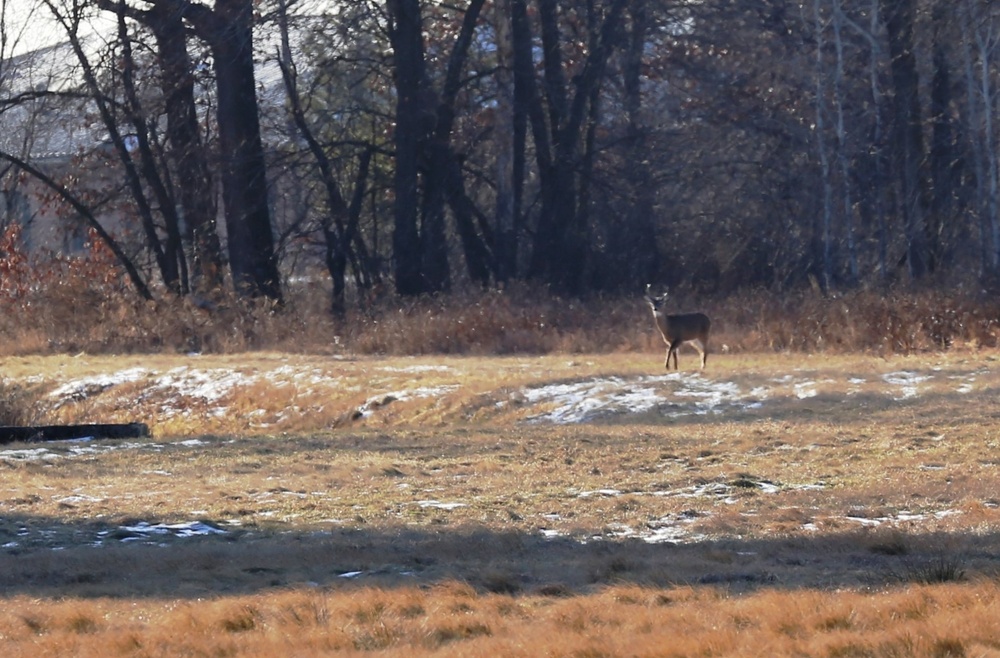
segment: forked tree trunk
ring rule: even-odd
[[[183,236],[192,248],[192,289],[196,292],[206,293],[221,288],[223,280],[221,248],[216,222],[217,207],[213,196],[213,184],[199,127],[195,103],[193,70],[187,47],[184,26],[180,16],[157,5],[141,16],[153,32],[157,42],[157,55],[161,69],[161,85],[166,111],[167,154],[174,167],[180,201],[184,213]]]

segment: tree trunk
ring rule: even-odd
[[[419,0],[388,0],[387,6],[391,22],[389,33],[394,55],[394,78],[396,89],[396,119],[394,137],[396,167],[394,177],[394,204],[393,255],[396,292],[402,295],[419,295],[427,289],[422,276],[421,249],[418,221],[420,202],[418,187],[419,158],[424,125],[423,114],[424,110],[420,95],[424,79],[424,51]]]
[[[591,47],[580,71],[573,79],[574,94],[569,98],[561,53],[556,0],[539,0],[539,15],[542,36],[545,98],[548,110],[548,126],[543,131],[537,118],[532,119],[541,186],[541,208],[528,275],[550,285],[554,290],[568,294],[577,294],[582,291],[587,245],[586,227],[581,224],[577,173],[588,108],[592,106],[593,95],[602,82],[604,69],[618,32],[626,0],[613,0],[597,33],[591,35]],[[549,134],[552,140],[551,153],[547,153]],[[533,117],[544,116],[540,111],[532,110]],[[536,95],[533,101],[536,106],[541,100]]]
[[[447,165],[445,184],[449,190],[449,204],[455,219],[456,227],[463,249],[470,278],[484,288],[489,285],[491,273],[496,272],[496,264],[489,248],[491,244],[495,247],[495,239],[487,223],[466,193],[461,165],[457,158],[452,157]],[[476,218],[481,231],[476,231]]]
[[[494,224],[496,229],[495,257],[497,282],[503,284],[516,276],[516,259],[515,218],[518,211],[516,202],[514,180],[515,125],[514,106],[513,52],[511,30],[512,11],[511,0],[496,0],[493,21],[497,43],[497,99],[494,137],[496,153],[496,199]]]
[[[891,76],[894,94],[892,103],[894,119],[892,135],[892,160],[898,173],[897,186],[907,242],[907,262],[911,278],[919,279],[933,269],[934,264],[931,260],[927,228],[927,200],[921,167],[925,157],[925,150],[922,130],[919,91],[919,76],[914,49],[914,35],[915,13],[914,0],[881,0],[891,59]]]
[[[529,118],[532,111],[536,106],[533,102],[536,92],[531,45],[531,34],[528,25],[526,0],[510,0],[511,35],[510,40],[513,83],[513,150],[512,154],[513,216],[514,225],[511,235],[511,242],[508,255],[510,272],[519,272],[520,252],[520,243],[524,218],[524,192],[528,160],[527,143]]]
[[[123,106],[135,133],[136,147],[140,169],[147,187],[152,191],[158,205],[166,236],[163,242],[163,252],[164,282],[168,290],[176,294],[188,294],[189,286],[187,264],[181,241],[179,219],[175,202],[169,193],[152,151],[146,116],[142,109],[134,81],[135,66],[130,39],[125,21],[124,2],[118,5],[118,36],[122,51],[122,81],[124,89],[124,101]]]
[[[813,0],[813,8],[816,36],[816,90],[815,129],[823,190],[820,229],[817,241],[821,246],[821,275],[823,290],[828,291],[832,289],[833,282],[832,247],[833,186],[826,131],[826,72],[824,64],[825,28],[821,10],[821,0]]]
[[[195,105],[193,70],[187,49],[183,22],[178,14],[156,4],[150,11],[143,14],[157,41],[157,54],[161,69],[161,86],[164,97],[167,120],[166,128],[168,147],[167,152],[175,169],[181,205],[184,213],[183,236],[192,247],[192,288],[197,292],[204,293],[219,289],[222,285],[223,277],[221,249],[216,223],[216,206],[205,147],[202,142]]]
[[[944,243],[946,230],[952,227],[956,211],[955,197],[960,193],[956,164],[960,158],[957,152],[950,107],[952,102],[952,86],[950,64],[946,47],[946,37],[941,34],[941,26],[947,20],[946,8],[939,2],[933,9],[933,71],[930,96],[931,142],[929,153],[931,192],[929,220],[929,232],[932,237],[930,244],[931,263],[941,263],[944,257]]]
[[[987,152],[993,157],[991,143],[984,133],[986,124],[991,121],[989,99],[992,93],[988,76],[980,77],[977,73],[972,45],[974,42],[982,55],[983,42],[977,31],[977,23],[972,7],[972,0],[964,0],[962,7],[963,27],[966,33],[975,36],[962,40],[964,69],[968,104],[965,116],[966,131],[969,136],[972,169],[975,179],[974,213],[978,219],[980,277],[996,270],[995,252],[990,229],[990,219],[996,211],[996,199],[991,193],[991,187],[995,190],[994,179],[988,181]]]
[[[266,168],[260,129],[253,59],[251,24],[253,3],[249,0],[217,0],[215,11],[221,23],[212,30],[209,42],[213,49],[217,77],[219,142],[222,159],[222,179],[230,264],[234,284],[238,292],[253,297],[265,297],[280,302],[282,298],[268,203]]]
[[[855,228],[851,170],[845,121],[845,101],[843,89],[845,83],[844,60],[844,43],[841,32],[842,24],[844,18],[841,0],[833,0],[833,12],[832,23],[836,53],[836,66],[834,76],[833,96],[836,112],[837,158],[841,191],[842,220],[846,242],[848,283],[852,286],[858,284],[859,270]]]
[[[188,0],[150,0],[165,11],[177,12],[194,26],[196,32],[212,49],[216,75],[221,176],[231,275],[237,294],[254,298],[264,297],[280,303],[282,296],[268,202],[266,168],[260,129],[252,44],[253,0],[216,0],[214,10]]]
[[[624,67],[625,108],[628,122],[626,151],[627,155],[626,175],[632,199],[626,221],[620,231],[619,261],[623,267],[621,284],[629,287],[652,282],[658,268],[658,253],[654,220],[654,211],[656,195],[649,164],[650,160],[649,147],[646,140],[647,128],[642,116],[642,60],[649,23],[647,0],[634,0],[630,6],[631,26]]]

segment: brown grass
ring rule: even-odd
[[[624,297],[598,297],[582,300],[567,300],[518,284],[505,291],[464,291],[445,296],[404,299],[388,296],[364,308],[352,307],[340,321],[329,316],[327,292],[318,284],[289,288],[285,307],[245,302],[225,295],[204,303],[164,296],[154,303],[136,299],[120,281],[69,272],[29,286],[16,297],[0,299],[0,332],[5,338],[0,353],[14,355],[86,352],[92,354],[165,352],[240,353],[255,349],[297,353],[403,355],[454,354],[489,355],[567,353],[601,353],[645,351],[661,344],[640,293]],[[698,299],[678,291],[671,306],[679,311],[705,310],[713,320],[712,347],[714,352],[802,351],[806,352],[904,354],[955,347],[976,349],[997,347],[1000,337],[1000,304],[994,296],[954,289],[861,291],[825,296],[811,290],[779,294],[754,290],[720,298]]]
[[[253,656],[385,655],[426,656],[726,656],[749,655],[788,656],[997,656],[997,636],[1000,632],[1000,587],[984,581],[969,586],[916,586],[881,592],[844,592],[835,596],[809,591],[787,593],[770,590],[734,597],[718,590],[686,588],[654,589],[633,585],[612,586],[586,598],[531,595],[515,597],[478,592],[460,583],[443,583],[432,588],[366,589],[347,595],[321,591],[285,591],[265,595],[226,597],[202,603],[149,601],[136,608],[111,599],[45,602],[20,597],[10,601],[0,616],[6,656],[210,655]]]
[[[528,403],[525,387],[616,377],[635,386],[662,368],[660,347],[637,353],[493,357],[345,358],[266,353],[225,356],[11,356],[1,364],[12,388],[26,382],[42,401],[56,383],[140,366],[163,373],[180,367],[270,374],[182,417],[159,419],[167,402],[150,393],[155,377],[106,388],[51,412],[68,420],[127,420],[138,412],[154,424],[155,438],[133,443],[49,444],[47,459],[26,459],[8,450],[37,450],[37,444],[0,448],[0,635],[7,656],[345,655],[442,656],[989,656],[998,654],[1000,500],[996,492],[998,353],[962,349],[910,355],[728,353],[716,356],[703,376],[682,353],[679,380],[727,383],[744,392],[765,386],[762,406],[721,406],[716,414],[679,415],[680,398],[642,414],[611,414],[586,423],[559,425],[526,421],[552,405]],[[199,520],[226,531],[213,536],[142,535],[125,527]],[[928,377],[909,398],[884,377],[904,371]],[[649,543],[633,536],[669,526],[683,530],[674,542]],[[388,392],[453,387],[430,397],[387,401]],[[367,417],[352,418],[349,411],[373,398],[381,401]],[[288,420],[264,426],[251,423],[283,412]]]
[[[29,425],[35,423],[39,420],[38,392],[29,385],[8,380],[0,379],[0,426],[9,425],[7,426]]]

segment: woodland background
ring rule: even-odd
[[[115,296],[138,300],[134,311],[107,310],[104,321],[129,322],[155,304],[187,304],[219,317],[219,296],[277,304],[320,290],[335,319],[389,294],[395,299],[488,289],[569,299],[639,295],[647,281],[682,291],[681,302],[741,295],[743,308],[786,307],[804,290],[823,297],[865,295],[887,314],[893,290],[926,296],[908,306],[965,329],[971,314],[986,314],[971,341],[992,342],[996,314],[986,310],[1000,270],[1000,180],[998,130],[1000,7],[986,0],[580,0],[360,1],[278,0],[0,0],[0,122],[3,126],[0,285],[8,308],[23,312],[47,289],[83,315]],[[36,208],[57,209],[62,221],[86,228],[88,251],[71,254],[24,245],[19,234]],[[39,145],[67,120],[67,108],[90,138],[73,142],[67,166],[53,168]],[[26,199],[27,181],[42,185],[43,198]],[[30,47],[44,25],[51,43],[41,49]],[[871,342],[899,342],[885,332]]]

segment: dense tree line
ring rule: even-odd
[[[474,0],[445,4],[414,0],[204,0],[37,0],[36,16],[56,23],[74,53],[72,85],[24,90],[9,73],[18,61],[4,36],[0,75],[0,121],[26,121],[36,115],[11,109],[84,99],[87,115],[100,124],[120,173],[118,192],[142,238],[138,248],[118,250],[140,278],[153,279],[177,294],[218,288],[227,273],[239,293],[281,300],[282,278],[321,263],[330,275],[335,311],[344,310],[349,293],[387,284],[403,295],[444,292],[456,285],[492,286],[525,279],[564,294],[638,289],[648,281],[722,293],[750,285],[781,289],[810,284],[828,289],[907,282],[991,284],[1000,272],[1000,172],[997,116],[1000,9],[987,0]],[[39,170],[28,147],[19,152],[8,144],[0,157],[7,165],[5,190]],[[45,183],[97,222],[105,199],[76,192],[70,178]],[[81,28],[96,16],[113,26],[94,38]]]

